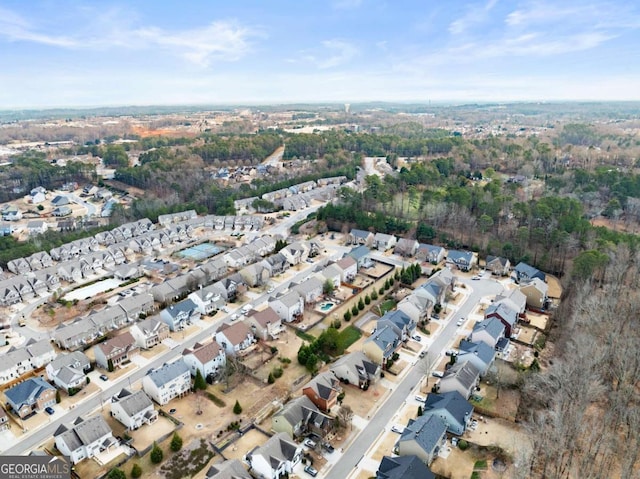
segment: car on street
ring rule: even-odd
[[[274,292],[274,287],[270,287],[267,291],[268,294],[270,294]]]
[[[419,354],[419,358],[424,358],[426,354],[426,351],[421,351]]]
[[[102,374],[98,377],[103,381],[108,381],[109,378],[108,377],[106,374]]]
[[[391,431],[399,434],[403,434],[402,433],[404,430],[404,426],[394,425],[391,427]]]
[[[303,444],[308,447],[311,448],[315,448],[316,444],[314,441],[308,438],[304,440]]]
[[[45,412],[50,415],[53,415],[55,412],[55,410],[51,407],[50,406],[45,408]]]
[[[470,279],[475,280],[479,280],[481,279],[480,276],[474,275],[476,276],[474,276]]]
[[[236,321],[239,317],[240,316],[236,313],[234,313],[231,317],[231,321]]]
[[[444,377],[444,373],[440,371],[433,371],[432,374],[432,376],[439,378],[440,378]]]
[[[414,335],[413,334],[412,339],[418,342],[421,342],[422,338],[422,337],[418,335]]]
[[[420,402],[424,402],[426,401],[425,397],[418,395],[417,394],[414,398],[415,400]]]
[[[318,473],[318,471],[310,465],[308,465],[304,468],[304,472],[305,472],[313,477],[316,477]]]
[[[457,354],[456,350],[450,349],[445,352],[446,357],[447,356],[456,356]]]
[[[457,326],[462,326],[464,324],[465,320],[465,318],[460,318],[457,322]]]

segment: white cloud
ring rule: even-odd
[[[72,36],[57,35],[43,32],[20,16],[6,9],[0,9],[0,37],[4,37],[10,41],[20,41],[36,43],[57,47],[82,50],[102,50],[116,48],[139,50],[162,49],[191,63],[205,67],[215,60],[235,61],[250,52],[253,39],[265,35],[258,29],[241,25],[234,21],[215,21],[202,27],[177,31],[167,30],[152,26],[138,27],[124,23],[120,15],[111,15],[107,11],[93,20],[98,28],[88,28]]]
[[[497,0],[489,0],[482,6],[471,6],[467,8],[467,12],[459,18],[453,21],[449,26],[449,32],[454,35],[458,35],[463,33],[473,26],[484,23],[490,19],[490,13],[499,1]]]
[[[359,51],[357,47],[350,43],[340,40],[333,40],[322,41],[323,47],[331,52],[330,56],[322,59],[318,59],[315,57],[309,57],[314,60],[318,68],[323,69],[333,68],[347,64],[349,62],[358,55]]]

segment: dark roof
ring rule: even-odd
[[[429,394],[425,402],[424,413],[425,415],[438,410],[445,410],[461,424],[465,423],[467,417],[471,415],[473,411],[473,406],[457,391],[450,391],[452,392],[437,393],[439,394],[433,393]]]
[[[462,262],[465,264],[470,264],[473,258],[473,252],[467,251],[449,250],[447,256],[450,261],[457,263]]]
[[[496,339],[500,337],[504,332],[505,327],[499,319],[495,317],[491,317],[483,320],[476,323],[473,328],[473,332],[479,332],[483,330],[487,332],[490,336]]]
[[[370,253],[370,249],[363,245],[353,248],[348,254],[348,256],[350,256],[356,260],[363,258],[369,255]]]
[[[462,340],[459,346],[460,351],[464,353],[474,354],[484,363],[488,365],[492,362],[495,357],[495,350],[483,342],[474,343],[470,341]]]
[[[398,457],[383,457],[376,475],[376,479],[435,479],[435,474],[431,472],[425,464],[415,455]]]
[[[50,389],[55,389],[53,386],[39,377],[35,377],[27,379],[23,382],[16,385],[5,391],[5,396],[18,411],[24,404],[33,404],[44,391]]]
[[[521,277],[530,279],[535,277],[539,277],[544,280],[546,275],[541,271],[536,268],[529,265],[523,262],[519,262],[514,269],[519,279]]]
[[[410,420],[399,438],[398,443],[406,441],[415,441],[427,454],[431,454],[439,444],[446,432],[447,426],[441,418],[435,415],[424,416],[424,415]]]
[[[510,308],[504,303],[492,303],[485,311],[485,318],[493,314],[495,314],[512,326],[516,324],[517,320],[518,312]]]

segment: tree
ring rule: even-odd
[[[108,372],[113,372],[114,370],[114,366],[113,362],[111,358],[109,358],[108,361],[107,365],[108,367]]]
[[[345,319],[345,322],[349,322],[350,321],[352,316],[350,311],[349,310],[345,311],[345,312],[343,316],[344,321]]]
[[[332,280],[328,279],[323,283],[323,293],[328,296],[332,294],[335,288],[335,286]]]
[[[349,423],[350,425],[354,414],[350,406],[346,405],[342,405],[339,410],[337,416],[340,423],[342,427],[346,427]]]
[[[268,384],[274,384],[275,380],[274,376],[272,372],[270,372],[268,376],[268,381],[267,379]]]
[[[371,294],[371,299],[374,301],[378,299],[378,294],[374,289]]]
[[[159,464],[163,459],[164,455],[162,450],[155,441],[154,441],[152,449],[150,454],[150,458],[151,462],[155,464]]]
[[[134,463],[132,467],[131,472],[130,474],[132,478],[136,479],[142,476],[142,469],[138,463]]]
[[[59,404],[61,401],[60,391],[58,390],[56,390],[56,397],[55,395],[56,404]]]
[[[183,444],[183,439],[176,433],[178,432],[174,432],[170,445],[170,449],[174,452],[177,452],[182,448]]]
[[[363,311],[365,307],[364,301],[363,300],[361,296],[357,304],[357,306],[358,310]]]
[[[365,304],[368,305],[371,303],[371,297],[367,294],[364,299]]]
[[[353,317],[357,316],[359,314],[359,310],[357,306],[358,305],[354,305],[351,310],[351,313]]]
[[[419,406],[417,412],[417,416],[419,417],[423,415],[423,411],[422,406]]]
[[[125,473],[121,470],[117,468],[113,468],[109,473],[107,477],[109,478],[107,479],[126,479],[126,477]]]
[[[233,410],[234,414],[238,415],[241,414],[243,409],[242,408],[238,400],[236,400],[236,402],[233,408]]]
[[[194,389],[197,390],[206,390],[207,386],[207,384],[199,369],[197,369],[195,378],[194,383]]]

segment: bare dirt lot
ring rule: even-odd
[[[559,279],[554,276],[547,274],[546,277],[546,281],[548,286],[548,290],[547,294],[549,298],[560,298],[562,293],[562,289],[561,284]]]
[[[256,429],[253,429],[241,436],[223,451],[223,455],[228,459],[235,459],[242,460],[242,457],[257,446],[265,443],[268,437],[260,431]]]

